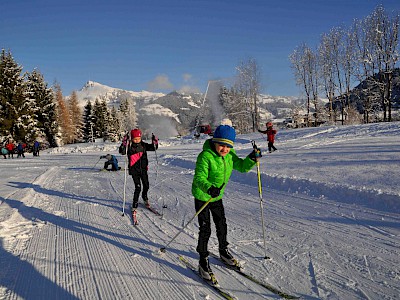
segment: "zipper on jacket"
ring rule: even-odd
[[[223,184],[225,184],[226,178],[226,163],[224,159],[225,158],[221,156],[222,160],[223,160],[224,168],[224,177]]]

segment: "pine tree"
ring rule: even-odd
[[[83,131],[84,135],[84,140],[87,142],[92,141],[93,129],[94,123],[93,112],[93,108],[91,103],[90,100],[88,100],[84,108],[84,127]]]
[[[27,92],[30,98],[35,100],[34,112],[37,123],[34,129],[32,138],[34,139],[38,138],[42,143],[47,141],[50,147],[57,147],[56,139],[58,128],[56,109],[52,89],[48,87],[47,83],[45,82],[42,74],[37,70],[33,70],[32,72],[27,74]]]
[[[114,106],[112,108],[110,113],[110,117],[109,124],[110,122],[109,133],[109,139],[113,142],[115,142],[119,140],[121,136],[120,122],[118,117],[118,113]]]
[[[134,105],[129,103],[127,99],[121,101],[119,109],[119,118],[121,126],[121,131],[124,133],[132,129],[137,127],[137,116],[136,114]]]
[[[14,59],[10,51],[7,52],[3,48],[2,50],[0,58],[0,135],[8,136],[17,140],[23,138],[24,133],[22,123],[23,119],[20,119],[21,106],[24,100],[23,81],[23,77],[21,76],[22,68]]]
[[[103,110],[100,101],[96,97],[93,107],[93,111],[92,115],[93,117],[93,132],[94,138],[98,138],[103,137],[104,127],[105,129],[105,123]]]

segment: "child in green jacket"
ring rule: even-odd
[[[212,215],[219,244],[219,253],[222,260],[227,264],[233,266],[238,265],[238,263],[228,251],[227,232],[227,226],[222,198],[233,169],[243,173],[251,170],[261,153],[260,149],[255,149],[244,159],[238,157],[233,147],[236,135],[235,129],[228,125],[221,125],[216,128],[212,139],[205,141],[202,152],[197,157],[195,172],[192,185],[192,193],[195,199],[195,208],[197,212],[211,197],[210,203],[198,214],[199,228],[199,235],[197,247],[196,249],[200,256],[199,265],[199,271],[203,278],[207,280],[212,280],[212,271],[209,265],[208,258],[208,243],[211,233],[211,220],[210,215]]]

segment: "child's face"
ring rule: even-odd
[[[221,144],[217,143],[215,143],[216,152],[221,156],[223,157],[227,155],[230,152],[231,148],[226,145]]]
[[[133,143],[137,144],[141,142],[141,137],[134,137],[133,139]]]

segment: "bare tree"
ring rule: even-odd
[[[79,106],[78,98],[76,93],[77,92],[73,91],[69,100],[68,105],[71,118],[71,124],[72,128],[73,136],[72,135],[73,142],[80,141],[82,140],[83,136],[83,122],[82,117],[83,117],[81,109]]]
[[[319,67],[317,55],[310,47],[304,43],[295,49],[293,53],[289,56],[297,85],[302,87],[302,89],[306,96],[306,120],[307,127],[310,123],[311,117],[310,119],[311,104],[315,105],[314,106],[315,114],[315,121],[317,120],[318,108],[319,80],[318,75],[318,71]]]
[[[387,14],[382,6],[378,6],[372,14],[373,23],[375,28],[373,36],[376,51],[375,55],[379,84],[381,90],[382,100],[382,105],[384,116],[384,121],[391,121],[391,95],[393,72],[396,64],[399,58],[399,22],[400,18],[399,14],[392,17]]]
[[[333,29],[327,34],[323,34],[321,40],[318,51],[319,55],[319,63],[321,67],[321,78],[322,84],[325,94],[329,101],[329,117],[331,122],[334,122],[334,117],[333,104],[335,97],[335,93],[337,85],[336,81],[337,75],[336,61],[337,59],[335,49],[337,47],[338,39],[338,35],[337,31]]]
[[[383,6],[378,6],[373,12],[364,19],[355,21],[354,30],[356,41],[358,58],[357,62],[358,66],[356,73],[362,83],[364,80],[368,89],[365,106],[367,113],[375,106],[373,102],[376,98],[376,93],[375,89],[377,89],[380,99],[380,105],[383,112],[383,121],[391,121],[391,97],[393,73],[395,66],[399,59],[399,25],[400,19],[399,12],[390,17],[385,11]],[[368,122],[368,116],[366,121]]]
[[[237,81],[236,85],[237,91],[236,95],[241,95],[244,99],[250,115],[251,119],[251,126],[253,133],[258,129],[259,121],[258,100],[258,96],[260,92],[260,84],[261,72],[260,68],[258,64],[254,58],[250,58],[244,61],[243,61],[236,67],[237,75]]]
[[[74,132],[70,115],[68,108],[66,104],[59,84],[56,84],[54,88],[55,90],[55,98],[57,106],[58,118],[58,123],[60,127],[61,137],[62,143],[65,144],[72,143],[74,138]]]

